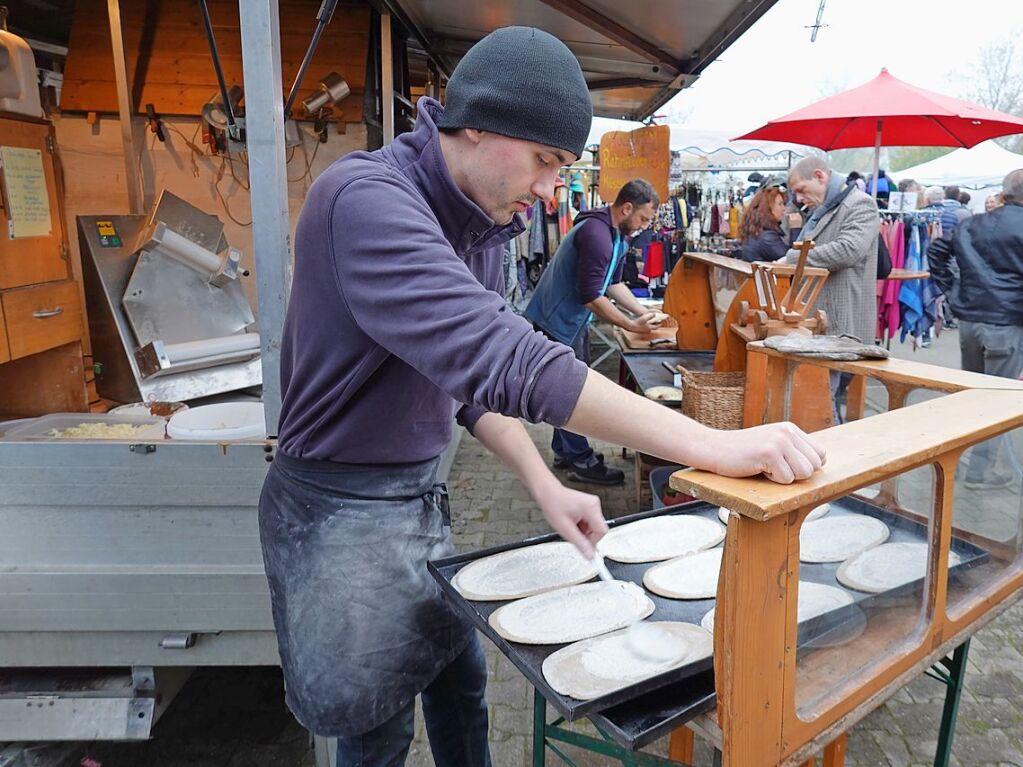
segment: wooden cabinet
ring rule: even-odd
[[[48,122],[0,114],[0,418],[41,415],[56,410],[71,411],[88,410],[81,349],[84,325],[79,288],[71,277],[62,207],[63,203],[52,128]]]

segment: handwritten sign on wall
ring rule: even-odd
[[[18,147],[0,147],[0,162],[2,169],[6,203],[8,208],[9,238],[14,239],[18,238],[48,236],[52,234],[51,215],[48,190],[40,150]]]
[[[599,193],[605,202],[612,203],[623,185],[633,178],[642,178],[653,184],[663,202],[668,199],[668,184],[670,164],[670,128],[666,126],[651,126],[627,132],[617,131],[604,134],[601,140],[599,151],[600,172]]]

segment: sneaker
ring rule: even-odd
[[[571,471],[568,475],[569,480],[577,482],[605,485],[619,485],[624,483],[625,474],[621,469],[609,468],[600,460],[591,466],[585,467],[573,466]]]
[[[1007,487],[1015,481],[1015,477],[1011,474],[1007,475],[992,473],[984,478],[978,479],[967,476],[963,483],[966,488],[976,490],[995,489]]]
[[[567,459],[557,456],[553,460],[552,466],[556,469],[567,469],[572,468],[573,464]],[[598,462],[602,464],[604,461],[604,455],[598,452],[593,454]]]
[[[944,323],[944,327],[948,329],[958,329],[958,323],[953,320],[949,320]]]

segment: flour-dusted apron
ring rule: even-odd
[[[266,479],[259,504],[260,535],[289,707],[303,726],[322,736],[351,736],[366,733],[389,719],[426,687],[466,647],[474,629],[448,605],[426,567],[426,561],[454,554],[445,486],[435,483],[438,460],[396,465],[359,465],[300,460],[278,453]]]

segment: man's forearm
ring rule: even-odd
[[[494,413],[486,413],[478,420],[473,429],[473,436],[514,472],[523,483],[532,496],[537,497],[552,486],[561,484],[547,466],[521,422],[517,419]]]
[[[597,316],[613,324],[628,330],[636,330],[636,323],[613,304],[611,300],[605,296],[601,296],[593,301],[584,305]]]
[[[620,307],[638,317],[644,314],[647,310],[635,297],[627,286],[623,283],[616,283],[608,287],[607,293],[615,302]]]
[[[678,463],[709,468],[711,463],[706,456],[705,443],[712,430],[656,402],[628,392],[608,379],[590,370],[576,406],[565,427],[571,431],[628,447]]]

